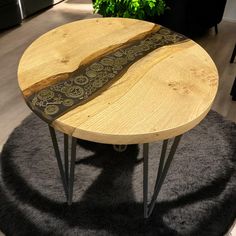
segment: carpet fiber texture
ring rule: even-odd
[[[121,153],[114,151],[112,146],[84,141],[80,140],[77,149],[77,162],[75,171],[74,202],[70,208],[66,205],[63,189],[47,125],[34,115],[30,115],[10,136],[2,151],[1,157],[0,200],[0,229],[8,236],[56,235],[60,236],[91,235],[97,236],[116,235],[125,235],[170,236],[174,235],[199,236],[222,236],[232,224],[236,211],[236,124],[226,121],[212,110],[205,119],[195,128],[183,136],[157,201],[152,218],[146,223],[143,219],[142,190],[142,176],[143,166],[141,145],[130,145],[125,152]],[[149,190],[153,189],[160,153],[161,143],[151,143],[150,148],[150,163]],[[58,134],[61,148],[63,135]]]

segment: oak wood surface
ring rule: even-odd
[[[215,65],[208,54],[197,44],[191,40],[189,40],[176,44],[162,47],[157,49],[133,64],[123,76],[94,99],[68,112],[53,122],[52,126],[65,133],[79,138],[98,142],[116,144],[145,143],[170,138],[183,133],[197,125],[205,116],[211,107],[217,91],[218,83],[218,74]],[[33,86],[38,83],[59,74],[72,72],[81,64],[87,61],[117,45],[123,44],[138,35],[150,31],[155,24],[137,20],[113,18],[100,18],[79,21],[64,25],[46,33],[31,44],[22,57],[18,69],[18,81],[23,94],[27,95],[27,91]]]

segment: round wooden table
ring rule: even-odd
[[[76,151],[76,138],[102,143],[119,145],[136,144],[144,144],[144,217],[148,218],[151,214],[157,197],[182,134],[196,126],[206,115],[210,109],[217,92],[218,82],[218,74],[214,63],[206,51],[193,41],[164,27],[148,22],[133,19],[115,18],[99,18],[78,21],[63,25],[46,33],[33,42],[24,53],[19,63],[18,74],[19,85],[26,102],[33,111],[49,124],[52,139],[68,203],[72,203],[74,172],[74,166]],[[148,143],[157,141],[164,140],[155,189],[151,202],[148,204]],[[62,162],[54,129],[64,132],[65,158]],[[168,156],[165,160],[168,139],[175,138]],[[71,135],[72,139],[71,150],[71,160],[68,162],[68,139]]]

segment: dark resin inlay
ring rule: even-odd
[[[122,76],[126,72],[129,67],[140,59],[156,49],[166,45],[174,44],[187,39],[185,36],[174,32],[166,28],[162,27],[158,30],[154,31],[140,39],[125,43],[120,47],[118,49],[112,50],[104,56],[101,56],[84,66],[80,67],[69,75],[67,79],[46,87],[26,98],[27,103],[35,113],[39,115],[44,120],[49,123],[56,119],[70,110],[86,102],[99,94],[109,84]]]

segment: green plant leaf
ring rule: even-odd
[[[93,0],[93,4],[94,12],[98,13],[104,16],[124,17],[129,18],[133,18],[142,19],[146,20],[154,17],[163,14],[166,9],[169,9],[166,5],[165,0]]]

